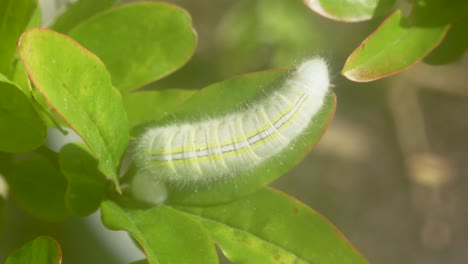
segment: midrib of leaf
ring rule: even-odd
[[[112,163],[115,163],[114,156],[109,150],[108,145],[106,139],[102,135],[100,128],[97,126],[95,121],[90,114],[85,108],[81,107],[79,108],[83,109],[87,119],[91,120],[91,122],[93,125],[97,130],[100,143],[105,143],[103,144],[102,144],[106,152],[110,155],[112,159]],[[75,126],[71,125],[69,121],[65,118],[61,114],[59,109],[48,100],[47,101],[48,96],[45,96],[47,102],[52,109],[61,117],[62,117],[65,122],[71,127],[82,137],[81,133],[77,131],[76,130]],[[58,79],[60,80],[57,80],[64,91],[68,94],[68,98],[72,99],[76,105],[80,105],[78,99],[65,87],[63,79]],[[53,76],[54,74],[47,68],[43,69]],[[91,151],[95,154],[96,154],[96,152],[92,146],[90,146]],[[102,157],[99,157],[99,164],[103,163]],[[87,144],[89,147],[89,144],[86,139],[83,138]],[[44,96],[43,92],[42,94],[41,92],[42,96]],[[110,174],[109,176],[113,178]],[[112,164],[115,165],[116,167],[116,164]]]
[[[299,256],[288,249],[276,244],[266,240],[265,239],[260,237],[256,234],[248,232],[244,230],[234,227],[222,222],[212,219],[208,218],[181,210],[181,208],[175,208],[181,211],[183,213],[189,216],[202,222],[204,221],[214,223],[218,225],[224,226],[231,229],[244,234],[247,234],[266,244],[268,244],[274,247],[279,249],[284,252],[295,257],[296,259],[305,263],[307,263],[312,264],[312,263],[306,260],[301,256]]]

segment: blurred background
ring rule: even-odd
[[[383,18],[361,23],[339,23],[318,16],[297,0],[167,0],[186,9],[191,15],[199,37],[197,50],[192,60],[179,71],[163,80],[152,84],[147,88],[198,88],[243,73],[279,67],[291,67],[310,57],[319,56],[326,58],[331,68],[331,77],[338,102],[336,115],[320,143],[302,163],[272,185],[301,200],[328,218],[371,263],[412,263],[421,264],[450,263],[468,263],[468,207],[465,203],[468,199],[468,120],[468,57],[450,65],[434,67],[420,63],[397,75],[369,83],[354,83],[343,78],[340,71],[347,57],[381,22]],[[62,247],[65,263],[127,263],[143,257],[125,233],[107,231],[101,226],[98,213],[84,219],[72,217],[58,224],[42,223],[25,213],[10,199],[7,203],[8,222],[0,237],[0,262],[12,251],[39,235],[49,235],[57,239]],[[67,3],[63,0],[41,0],[44,24],[50,23],[55,15],[65,8]]]

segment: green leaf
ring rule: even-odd
[[[42,12],[40,6],[36,6],[36,7],[24,31],[29,29],[42,27],[41,26],[42,24]],[[39,2],[35,0],[34,0],[34,2]]]
[[[30,100],[20,89],[17,85],[7,80],[4,76],[0,74],[0,151],[19,153],[29,151],[34,149],[41,145],[44,141],[46,136],[46,128],[39,116],[36,112]]]
[[[125,230],[131,233],[134,238],[138,241],[144,250],[150,264],[182,263],[187,264],[194,263],[217,263],[217,258],[215,249],[206,230],[199,223],[170,207],[164,206],[160,206],[145,210],[123,208],[111,201],[104,201],[101,206],[101,210],[102,220],[105,226],[113,230]]]
[[[2,0],[0,3],[0,34],[1,38],[0,45],[0,73],[9,74],[10,69],[13,58],[16,51],[16,44],[20,35],[24,31],[30,20],[36,8],[37,4],[35,0]]]
[[[461,0],[457,0],[448,2],[445,0],[419,0],[413,2],[413,6],[409,18],[412,23],[417,26],[424,27],[431,27],[436,26],[447,25],[457,21],[466,16],[468,12],[468,1]]]
[[[97,169],[97,161],[94,157],[89,149],[85,145],[77,143],[70,143],[61,148],[59,158],[60,169],[65,176],[68,182],[68,184],[65,195],[65,201],[68,209],[74,214],[80,216],[86,216],[96,211],[99,207],[107,189],[107,183],[105,177]]]
[[[70,35],[84,46],[99,56],[107,66],[111,74],[113,83],[120,91],[126,91],[137,88],[168,75],[186,63],[194,51],[196,39],[189,15],[183,10],[173,5],[162,3],[138,3],[123,6],[107,11],[95,16],[73,28]]]
[[[277,155],[261,163],[253,169],[240,173],[234,177],[208,185],[200,186],[187,185],[183,186],[174,186],[168,185],[168,203],[177,204],[208,204],[226,202],[254,191],[283,175],[301,161],[318,141],[328,124],[334,113],[335,107],[335,98],[333,94],[329,94],[325,99],[323,107],[315,116],[313,121],[295,141],[291,143],[291,147],[286,148]],[[196,122],[207,117],[213,117],[222,116],[236,111],[247,102],[252,102],[270,92],[274,92],[287,75],[288,71],[268,71],[239,77],[212,85],[195,94],[181,106],[180,110],[157,124],[161,125],[172,123]]]
[[[199,207],[175,207],[202,223],[210,232],[213,238],[228,259],[235,263],[350,263],[368,263],[331,223],[321,215],[305,205],[290,197],[269,188],[265,188],[251,195],[227,204]]]
[[[81,136],[93,152],[99,161],[99,168],[105,175],[113,180],[119,192],[117,172],[120,160],[127,146],[129,137],[127,119],[120,93],[112,86],[110,77],[103,63],[95,56],[64,35],[44,29],[34,29],[25,33],[21,38],[19,47],[21,58],[34,85],[45,98],[52,109],[73,129]]]
[[[18,57],[19,57],[16,47],[17,41],[15,43],[15,51],[14,58],[12,62],[11,67],[8,74],[9,79],[11,80],[19,86],[25,95],[29,98],[31,98],[31,86],[25,69],[23,65]],[[36,7],[30,19],[26,29],[36,28],[41,26],[41,9],[38,7]]]
[[[196,90],[191,90],[167,89],[169,90],[153,91],[144,91],[126,94],[123,96],[124,104],[128,117],[131,129],[144,123],[151,121],[157,121],[165,117],[169,114],[176,111],[189,97],[198,91]]]
[[[11,253],[8,257],[5,264],[24,264],[28,263],[33,264],[60,264],[62,260],[62,253],[60,247],[56,241],[49,237],[43,236],[35,239],[27,243],[20,248]]]
[[[367,20],[380,16],[390,11],[395,4],[396,0],[303,0],[304,3],[315,12],[330,19],[346,22],[355,22]]]
[[[449,27],[446,25],[435,25],[430,27],[414,25],[409,19],[402,16],[400,11],[396,11],[372,34],[349,56],[341,73],[350,80],[362,82],[376,80],[401,71],[420,60],[440,43],[444,37]]]
[[[59,32],[64,33],[68,32],[74,27],[81,22],[98,13],[110,8],[118,2],[118,0],[101,0],[97,1],[93,0],[80,0],[70,4],[64,13],[61,14],[50,27],[52,29]]]
[[[4,197],[0,196],[0,231],[3,230],[3,229],[5,225],[7,216],[6,211],[5,201]]]
[[[41,219],[48,221],[58,221],[63,219],[69,214],[65,205],[64,198],[66,187],[66,179],[57,170],[47,158],[40,156],[27,159],[14,164],[11,174],[6,175],[12,194],[16,201],[21,205],[24,210]]]
[[[468,15],[461,20],[456,22],[455,22],[448,32],[446,37],[443,42],[426,57],[424,58],[424,62],[435,65],[448,64],[460,59],[464,54],[468,48]]]
[[[11,169],[13,163],[13,159],[14,155],[11,153],[1,152],[0,150],[0,174],[4,174],[2,175],[8,174],[8,173]],[[2,193],[0,190],[0,194]]]
[[[11,76],[11,80],[17,85],[28,99],[32,99],[32,95],[31,91],[32,89],[31,84],[27,75],[26,68],[25,70],[24,66],[19,59],[18,60],[14,62],[12,71],[10,75]]]

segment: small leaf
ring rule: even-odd
[[[124,95],[124,105],[127,112],[130,125],[133,128],[144,123],[151,121],[157,121],[165,117],[169,114],[173,112],[198,90],[189,90],[169,89],[171,90],[151,91],[143,91]]]
[[[69,31],[74,27],[81,22],[98,13],[110,8],[118,2],[118,0],[101,0],[97,1],[93,0],[78,0],[80,1],[73,2],[69,5],[65,12],[60,15],[50,27],[52,29],[58,32],[65,33]]]
[[[0,73],[8,75],[10,71],[11,64],[16,50],[16,44],[21,34],[25,29],[29,22],[37,6],[37,1],[31,0],[2,0],[0,3],[0,34],[1,38],[0,45]]]
[[[44,29],[34,29],[25,33],[21,38],[19,46],[21,58],[32,81],[54,111],[73,129],[81,136],[93,152],[99,161],[99,168],[106,176],[112,178],[119,192],[117,172],[120,160],[127,146],[129,136],[127,120],[120,93],[112,86],[109,75],[101,61],[95,56],[64,35]]]
[[[440,43],[444,37],[449,27],[446,25],[438,25],[430,27],[420,27],[411,23],[409,19],[402,17],[401,12],[396,11],[372,34],[349,56],[341,73],[349,79],[354,81],[363,82],[379,79],[403,70],[410,65],[414,64],[420,60]]]
[[[318,141],[333,116],[335,108],[335,97],[331,92],[325,99],[322,108],[314,117],[307,128],[291,143],[291,147],[287,147],[276,155],[249,170],[236,174],[236,176],[226,180],[204,185],[192,185],[176,186],[168,185],[168,203],[175,204],[211,204],[229,201],[252,192],[283,175],[303,159]],[[201,91],[195,94],[181,106],[180,110],[157,123],[161,125],[172,123],[197,122],[207,117],[217,117],[232,113],[239,110],[240,106],[245,106],[246,102],[252,102],[277,88],[287,75],[288,71],[268,71],[243,76],[208,86]]]
[[[159,79],[173,72],[187,62],[194,51],[196,39],[189,15],[183,10],[175,6],[164,3],[138,3],[123,6],[101,13],[80,24],[71,31],[70,35],[84,46],[99,56],[107,66],[111,74],[113,83],[120,91],[126,91],[140,87],[146,84]]]
[[[12,194],[16,201],[21,205],[24,210],[41,219],[48,221],[58,221],[63,219],[69,214],[65,205],[64,198],[66,187],[66,181],[63,175],[59,173],[49,160],[41,156],[31,158],[27,159],[14,164],[11,174],[6,175]]]
[[[70,143],[61,148],[59,156],[59,160],[60,168],[68,182],[65,197],[65,201],[68,209],[74,214],[80,216],[86,216],[92,213],[98,209],[107,189],[107,183],[105,177],[97,169],[97,161],[94,157],[89,149],[85,145],[76,143]]]
[[[104,201],[101,206],[102,220],[105,226],[112,230],[125,230],[131,233],[134,238],[138,241],[144,250],[150,264],[182,263],[187,264],[194,263],[217,263],[217,256],[208,234],[202,225],[170,207],[164,206],[155,207],[147,210],[129,209],[123,208],[111,201]]]
[[[27,243],[20,248],[10,254],[6,260],[5,264],[24,264],[28,263],[33,264],[60,264],[62,260],[62,253],[60,247],[56,241],[49,237],[43,236],[35,239]]]
[[[255,193],[230,203],[215,206],[193,207],[175,207],[202,223],[210,232],[213,238],[220,247],[226,257],[234,263],[363,263],[367,262],[328,220],[302,203],[272,189],[265,188]]]
[[[46,136],[46,128],[39,116],[36,112],[30,100],[20,89],[17,85],[7,80],[4,76],[0,74],[0,151],[19,153],[29,151],[34,149],[41,145],[44,141]]]
[[[302,0],[306,5],[315,12],[330,19],[346,22],[355,22],[368,20],[386,13],[389,12],[396,2],[395,0]]]

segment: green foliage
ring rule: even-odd
[[[80,1],[72,2],[64,12],[58,17],[50,27],[50,28],[58,32],[64,33],[68,32],[83,21],[102,11],[104,11],[110,8],[118,2],[118,0],[103,0],[99,1],[89,0],[82,0]]]
[[[466,26],[462,30],[458,25],[465,23],[468,12],[468,1],[455,1],[448,3],[442,0],[426,0],[424,1],[415,1],[410,13],[405,17],[399,9],[390,15],[349,57],[342,71],[343,75],[353,81],[369,81],[382,78],[401,71],[421,60],[442,43],[442,47],[455,41],[459,43],[455,50],[444,48],[438,49],[431,58],[449,62],[461,57],[468,46],[468,41],[463,41],[466,37]],[[452,25],[454,28],[450,38],[446,38],[447,33]]]
[[[27,243],[19,249],[11,253],[11,254],[6,261],[6,264],[22,264],[26,263],[43,264],[57,264],[61,263],[62,257],[60,248],[58,244],[53,238],[45,237],[39,237]]]
[[[217,263],[217,259],[215,249],[211,241],[208,231],[203,228],[201,224],[170,207],[162,205],[145,210],[123,208],[111,201],[105,201],[101,206],[103,223],[110,229],[115,230],[125,230],[131,233],[141,245],[150,263]]]
[[[58,17],[49,29],[39,29],[40,15],[35,0],[0,0],[0,177],[5,177],[12,198],[26,211],[35,217],[49,221],[59,221],[70,215],[86,216],[101,208],[103,224],[112,230],[124,230],[130,233],[140,245],[150,263],[218,263],[214,242],[221,248],[223,254],[234,263],[363,263],[367,262],[324,217],[296,200],[265,186],[294,167],[318,141],[333,116],[336,104],[333,93],[326,97],[325,104],[313,122],[297,140],[295,148],[283,150],[279,160],[271,160],[231,180],[204,187],[196,186],[168,187],[168,201],[158,206],[143,206],[130,195],[127,187],[136,173],[132,163],[122,179],[118,177],[127,168],[121,165],[131,161],[131,136],[136,138],[148,123],[165,124],[180,120],[193,121],[209,116],[219,116],[234,111],[246,101],[255,98],[286,77],[288,72],[281,70],[255,73],[222,81],[199,90],[177,89],[143,90],[143,86],[171,74],[189,61],[196,48],[197,39],[189,14],[175,5],[147,2],[115,6],[116,0],[99,1],[79,0]],[[397,9],[352,52],[342,70],[343,75],[354,81],[371,81],[396,73],[423,59],[436,64],[452,62],[461,56],[468,46],[467,33],[468,4],[464,1],[450,3],[440,0],[417,1],[409,15]],[[238,32],[224,31],[221,35],[235,45],[226,47],[230,54],[222,59],[242,68],[248,67],[257,60],[244,61],[274,37],[287,40],[282,49],[291,48],[295,56],[302,56],[303,50],[314,41],[302,39],[312,21],[299,16],[310,12],[306,6],[326,17],[346,22],[365,20],[389,13],[394,4],[393,0],[346,1],[353,8],[341,8],[344,1],[328,0],[309,0],[299,7],[284,2],[256,1],[241,2],[226,22],[225,27],[241,21]],[[11,254],[6,263],[61,263],[61,253],[56,241],[47,237],[39,237]],[[84,142],[65,145],[57,154],[45,142],[47,128],[72,129]],[[150,182],[142,182],[131,190],[138,192],[153,191]],[[0,223],[4,222],[4,193],[0,193]],[[295,14],[275,20],[283,9]],[[286,54],[277,54],[273,62],[280,63]],[[262,29],[274,34],[257,36]],[[302,34],[289,33],[297,27]],[[272,8],[273,13],[265,12],[266,8]],[[248,44],[253,35],[257,40]],[[134,263],[147,263],[143,260]]]
[[[235,263],[367,263],[335,229],[330,223],[319,214],[298,201],[286,195],[268,188],[264,188],[253,194],[230,203],[221,205],[198,207],[177,206],[176,208],[203,224],[209,231],[215,241],[223,251],[228,259]]]
[[[39,29],[32,29],[24,34],[20,40],[19,47],[21,58],[35,87],[45,98],[53,110],[72,128],[80,135],[94,153],[99,161],[99,168],[107,176],[113,180],[118,190],[120,189],[118,182],[117,169],[121,158],[127,146],[129,137],[127,119],[120,93],[112,86],[110,77],[104,65],[97,57],[81,47],[69,38],[49,30]]]
[[[67,216],[68,212],[66,208],[64,198],[66,187],[66,181],[63,175],[57,169],[51,160],[43,156],[37,156],[23,160],[14,164],[11,173],[5,175],[14,198],[24,209],[39,218],[50,221],[56,221],[61,220]]]
[[[143,91],[136,93],[127,94],[124,98],[124,106],[126,110],[131,128],[136,128],[141,124],[147,123],[160,120],[166,117],[170,113],[174,112],[197,91],[196,90],[180,89],[167,89],[169,90],[151,91]]]
[[[0,151],[11,152],[16,152],[14,153],[29,151],[34,149],[41,145],[44,142],[46,134],[46,127],[42,122],[34,108],[30,100],[15,83],[8,81],[4,76],[0,74],[0,123],[5,124],[0,131]]]
[[[381,78],[399,71],[409,66],[419,60],[432,50],[444,37],[449,27],[445,25],[430,27],[412,27],[409,19],[402,16],[400,11],[397,11],[392,15],[357,49],[350,56],[342,72],[349,79],[357,81],[367,81]]]
[[[18,39],[22,32],[26,29],[29,22],[33,16],[33,13],[37,5],[36,1],[32,0],[2,0],[0,3],[0,34],[2,41],[0,41],[0,73],[8,76],[9,75],[14,56],[16,52],[15,46]]]
[[[90,150],[85,145],[77,143],[71,143],[62,147],[59,154],[59,161],[60,169],[63,173],[68,183],[65,195],[65,202],[68,209],[71,213],[80,216],[85,216],[91,214],[99,208],[100,204],[104,197],[107,190],[107,183],[104,176],[96,169],[97,165],[97,161]]]
[[[126,5],[101,13],[81,23],[72,29],[69,35],[98,56],[105,63],[111,74],[113,83],[120,91],[126,91],[138,88],[143,85],[161,78],[176,70],[186,63],[193,53],[196,39],[189,15],[183,9],[164,3],[135,3],[137,4]]]

